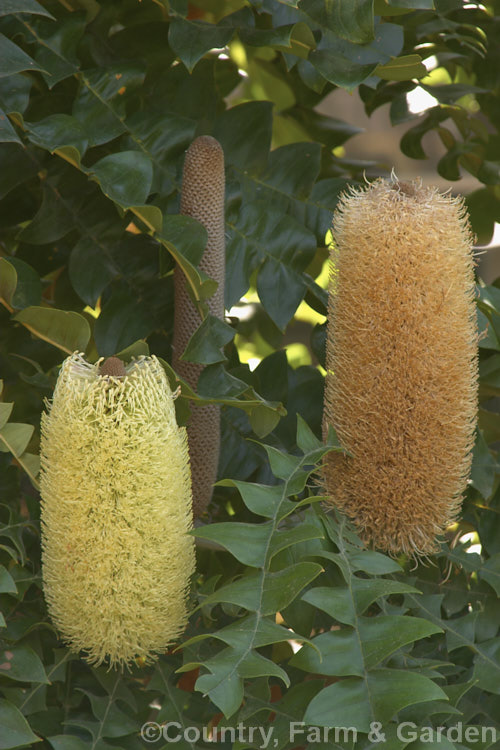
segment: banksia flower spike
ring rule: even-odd
[[[186,431],[176,425],[173,399],[165,373],[155,357],[143,357],[125,366],[116,358],[110,358],[102,366],[89,364],[81,354],[73,354],[64,361],[51,403],[42,418],[41,463],[41,484],[42,568],[44,592],[53,623],[73,651],[84,651],[89,662],[96,665],[108,660],[111,666],[150,662],[180,636],[187,623],[186,595],[194,566],[194,539],[187,533],[192,525],[191,494]]]
[[[224,206],[225,190],[224,155],[219,142],[210,136],[200,136],[192,143],[187,152],[184,166],[180,212],[197,220],[205,227],[208,237],[207,245],[198,267],[218,283],[217,291],[207,301],[209,313],[221,319],[224,318],[225,248]],[[195,518],[202,515],[210,502],[217,474],[220,440],[220,411],[217,405],[194,407],[188,427],[188,436],[193,488],[193,509]],[[174,272],[175,304],[175,314],[173,344],[173,368],[195,390],[203,367],[195,363],[185,362],[180,359],[190,338],[201,323],[201,318],[187,291],[184,275],[179,267]]]
[[[327,372],[325,388],[324,428],[333,425],[348,456],[330,454],[323,469],[329,500],[352,519],[365,540],[393,554],[403,552],[418,556],[436,551],[436,539],[457,516],[470,469],[477,410],[477,335],[474,296],[472,239],[463,201],[415,183],[403,183],[378,180],[365,189],[353,189],[342,197],[334,218],[334,239],[327,332]]]

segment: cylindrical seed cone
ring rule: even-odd
[[[205,227],[208,237],[207,245],[199,265],[203,271],[218,283],[217,291],[207,302],[209,312],[220,319],[224,319],[225,247],[224,203],[225,189],[224,154],[217,140],[210,136],[200,136],[192,143],[187,152],[184,166],[181,199],[181,213],[196,219]],[[188,437],[192,476],[194,517],[202,515],[210,501],[217,476],[220,442],[220,411],[218,406],[211,405],[204,407],[193,407],[188,428]],[[195,390],[203,367],[195,363],[183,362],[180,358],[190,338],[201,323],[200,316],[187,291],[185,278],[181,268],[176,268],[174,272],[175,302],[175,316],[173,346],[173,368]]]

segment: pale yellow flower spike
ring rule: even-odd
[[[155,357],[143,357],[126,366],[124,375],[100,374],[99,363],[92,365],[76,352],[63,363],[52,401],[42,419],[41,461],[42,529],[42,563],[44,592],[53,623],[73,651],[85,651],[88,662],[97,665],[106,660],[112,667],[152,661],[181,635],[187,624],[187,594],[195,563],[193,538],[186,533],[192,528],[190,469],[185,429],[177,427],[172,393],[161,365]]]
[[[335,271],[331,278],[327,338],[327,372],[325,388],[324,428],[333,425],[350,458],[330,453],[323,469],[329,501],[350,515],[365,540],[391,553],[427,554],[439,548],[435,540],[458,515],[470,469],[477,410],[477,333],[472,238],[463,201],[419,184],[380,180],[365,188],[350,191],[341,198],[333,223],[335,243],[330,259]]]

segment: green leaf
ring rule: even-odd
[[[272,531],[272,527],[269,523],[256,524],[229,522],[213,524],[205,527],[198,527],[193,532],[196,537],[215,541],[229,551],[234,557],[245,565],[253,567],[262,567],[265,563],[267,543]]]
[[[53,153],[57,153],[74,165],[79,167],[81,158],[85,153],[89,142],[84,128],[77,119],[66,114],[58,113],[49,116],[35,123],[25,123],[31,141],[37,145]],[[76,152],[70,159],[71,153],[68,148],[69,146]]]
[[[280,330],[284,330],[303,298],[307,288],[303,277],[290,267],[279,261],[268,257],[259,271],[257,279],[257,291],[266,310]]]
[[[113,294],[104,307],[94,325],[94,338],[100,356],[111,356],[133,344],[137,340],[145,338],[151,333],[154,324],[148,311],[143,305],[138,305],[136,300],[132,299],[129,293],[120,291]]]
[[[303,646],[290,661],[290,665],[310,673],[341,677],[346,676],[363,676],[364,672],[363,656],[359,636],[353,629],[345,629],[332,632],[324,633],[315,638],[312,642],[318,651]]]
[[[40,303],[42,294],[42,286],[40,278],[37,272],[27,263],[20,259],[14,256],[9,258],[9,263],[15,268],[17,276],[17,286],[12,301],[13,308],[21,309],[33,305],[37,305]]]
[[[201,21],[189,20],[178,16],[173,18],[169,27],[168,38],[171,48],[184,64],[190,73],[199,60],[211,49],[221,49],[227,45],[234,33],[234,29],[229,26],[219,26]]]
[[[111,281],[117,271],[114,267],[113,261],[103,252],[103,248],[96,243],[93,237],[83,236],[75,245],[70,256],[68,269],[71,282],[76,292],[85,302],[93,307],[96,305],[98,298]]]
[[[413,642],[437,633],[443,633],[442,629],[422,618],[393,615],[380,615],[372,618],[363,617],[358,620],[357,626],[365,667],[368,670],[378,665],[391,654],[406,644]]]
[[[16,45],[12,43],[9,39],[0,33],[0,77],[7,76],[20,72],[29,70],[42,72],[43,68],[38,66],[36,62],[31,58]]]
[[[373,73],[378,64],[385,64],[400,53],[403,45],[402,28],[386,22],[376,26],[374,42],[360,46],[339,38],[331,32],[326,32],[317,48],[309,55],[309,60],[316,69],[329,81],[350,91]]]
[[[0,299],[7,308],[12,308],[13,297],[17,286],[17,273],[13,265],[5,258],[0,258]]]
[[[493,490],[497,468],[496,462],[490,452],[483,435],[482,431],[478,431],[476,442],[474,447],[471,474],[471,480],[472,486],[476,488],[486,500],[489,498]]]
[[[272,131],[272,103],[263,101],[255,101],[241,104],[226,111],[217,120],[213,134],[220,143],[224,151],[226,163],[233,165],[251,174],[259,171],[267,165]]]
[[[13,646],[1,652],[0,653],[0,675],[10,679],[25,682],[32,682],[50,684],[42,663],[38,655],[28,646],[22,646]]]
[[[0,725],[2,728],[2,733],[0,737],[0,750],[8,750],[33,743],[41,741],[41,738],[36,736],[32,731],[28,723],[20,711],[13,704],[6,700],[0,698]]]
[[[212,364],[225,361],[226,357],[221,351],[222,347],[231,341],[235,334],[235,330],[230,326],[221,320],[212,315],[208,315],[200,326],[191,337],[183,354],[180,360],[191,362],[196,362],[202,364]]]
[[[77,73],[79,66],[79,59],[76,51],[86,26],[86,13],[76,10],[68,14],[63,18],[54,23],[46,19],[36,19],[29,24],[24,23],[25,31],[29,39],[37,42],[36,51],[34,55],[36,60],[44,69],[43,76],[48,87],[52,90],[56,84]]]
[[[310,590],[304,595],[303,600],[326,612],[335,619],[350,625],[355,625],[357,616],[362,614],[374,601],[383,596],[402,593],[412,593],[419,590],[403,582],[385,579],[361,579],[353,576],[350,581],[350,589],[333,587],[317,587]]]
[[[489,558],[479,570],[479,577],[487,581],[495,591],[500,598],[500,553],[497,553]]]
[[[105,157],[93,165],[89,172],[90,176],[96,180],[105,194],[112,200],[124,209],[145,203],[151,189],[153,174],[153,168],[151,160],[147,155],[138,151],[122,151]]]
[[[333,727],[352,727],[361,732],[369,732],[372,721],[387,722],[399,711],[407,706],[426,701],[439,700],[447,700],[446,694],[429,678],[419,674],[401,670],[374,670],[366,676],[366,681],[357,677],[343,680],[327,687],[315,696],[307,708],[304,718],[305,724]]]
[[[341,37],[357,44],[364,44],[372,40],[374,35],[373,0],[351,0],[347,3],[342,0],[330,0],[326,3],[322,0],[300,0],[298,7],[315,21],[334,32]]]
[[[54,750],[89,750],[88,744],[78,737],[72,735],[67,734],[63,735],[58,735],[47,737],[47,741],[51,744]]]
[[[34,0],[2,0],[2,4],[0,7],[0,16],[3,16],[15,13],[26,13],[44,16],[55,20],[53,16],[44,8]]]
[[[401,8],[416,9],[427,9],[431,10],[435,8],[434,0],[385,0],[389,6]]]
[[[17,594],[17,588],[15,583],[12,577],[8,571],[4,566],[0,566],[0,593]]]
[[[33,425],[19,423],[9,422],[0,430],[0,452],[10,452],[18,459],[24,452],[32,436],[34,429]]]
[[[84,352],[90,339],[90,328],[86,319],[77,313],[42,307],[33,306],[22,310],[13,318],[22,324],[35,336],[55,346],[68,354],[78,351]]]
[[[298,594],[303,588],[321,573],[322,567],[314,563],[302,562],[275,573],[268,573],[264,580],[264,590],[260,592],[261,580],[261,575],[257,573],[246,576],[219,589],[205,599],[204,605],[225,602],[244,607],[250,611],[255,611],[259,608],[263,616],[275,613],[288,605]]]
[[[419,54],[412,54],[406,55],[396,58],[388,63],[382,65],[378,65],[374,72],[378,76],[384,80],[395,81],[401,81],[410,80],[414,78],[421,78],[427,74],[427,70]]]
[[[0,142],[9,142],[22,143],[18,136],[8,118],[5,112],[0,107]]]

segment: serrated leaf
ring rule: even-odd
[[[60,113],[56,113],[45,118],[35,123],[25,123],[31,141],[37,145],[53,153],[61,150],[61,155],[65,156],[64,147],[71,146],[77,153],[76,166],[79,166],[81,157],[85,154],[88,146],[88,139],[84,128],[76,118],[66,114]]]
[[[168,37],[171,48],[181,60],[189,71],[191,72],[198,61],[212,48],[221,49],[227,45],[234,33],[234,29],[229,26],[219,26],[201,21],[187,19],[177,16],[172,19],[169,28]]]
[[[17,73],[30,70],[35,71],[42,71],[43,69],[37,63],[15,44],[2,34],[0,34],[0,77],[7,76]]]
[[[85,351],[90,338],[90,328],[86,319],[77,313],[42,307],[33,306],[25,309],[18,313],[14,319],[22,324],[35,336],[55,346],[68,354],[78,351]]]

